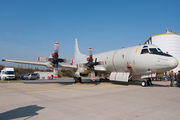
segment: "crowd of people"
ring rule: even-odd
[[[170,79],[170,86],[173,87],[175,86],[180,87],[180,72],[179,70],[177,74],[172,71],[171,71],[169,75]],[[174,86],[174,81],[176,81],[176,84]]]

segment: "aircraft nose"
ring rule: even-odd
[[[176,68],[179,64],[180,63],[176,60],[174,64]]]
[[[179,64],[178,60],[177,59],[173,57],[170,61],[170,66],[173,68],[177,67]]]

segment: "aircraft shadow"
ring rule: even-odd
[[[92,82],[91,79],[87,78],[83,78],[82,81],[81,85],[82,84],[87,84],[98,85],[102,83],[109,83],[117,85],[121,85],[128,86],[130,85],[141,86],[141,81],[135,80],[134,82],[134,80],[130,82],[126,82],[114,81],[99,81],[97,80]],[[68,80],[67,81],[65,80],[61,81],[63,80],[47,80],[45,81],[41,80],[37,81],[39,80],[35,81],[25,81],[24,84],[55,84],[53,83],[58,84],[60,84],[64,86],[66,85],[70,85],[75,84],[73,79]],[[149,85],[148,87],[169,87],[169,85],[164,85],[155,83],[154,84],[152,80],[153,85]]]
[[[162,85],[158,84],[154,84],[147,87],[170,87],[170,85]]]
[[[110,82],[113,84],[120,85],[128,86],[131,85],[141,86],[141,82],[139,81],[123,82],[115,81]],[[169,87],[169,85],[164,85],[155,83],[154,84],[152,80],[153,85],[149,85],[146,87]]]
[[[62,81],[56,80],[58,81],[54,80],[50,80],[42,81],[43,80],[35,81],[25,81],[24,84],[57,84],[66,85],[70,85],[75,84],[73,79],[71,80],[65,81],[67,80]],[[82,79],[82,83],[80,84],[89,84],[98,85],[102,82],[99,81],[96,81],[92,82],[91,79]]]
[[[0,113],[0,120],[5,120],[16,119],[26,117],[28,117],[23,120],[25,120],[30,118],[36,115],[38,115],[38,113],[36,113],[36,112],[45,108],[46,107],[42,107],[35,105],[28,105],[30,106],[22,107],[15,109],[2,113]]]
[[[71,85],[76,83],[72,82],[46,82],[40,81],[42,82],[24,82],[24,84],[56,84],[67,85]]]

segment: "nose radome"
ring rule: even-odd
[[[172,69],[177,67],[179,64],[178,60],[176,58],[172,57],[169,61],[170,63],[170,67],[171,65]]]
[[[176,68],[179,64],[180,63],[176,60],[174,64]]]

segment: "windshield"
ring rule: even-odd
[[[11,75],[12,73],[14,76],[14,71],[6,71],[5,74]]]
[[[141,54],[144,54],[149,53],[148,49],[142,49]]]
[[[23,76],[28,76],[30,74],[26,74]]]
[[[159,55],[163,56],[172,57],[171,55],[167,54],[162,52],[160,48],[149,48],[150,54]],[[142,50],[143,52],[143,49]],[[141,52],[141,54],[142,54],[142,53]]]
[[[160,48],[148,48],[148,46],[143,46],[143,49],[141,50],[141,54],[147,54],[147,53],[155,55],[160,55],[162,56],[173,57],[170,55],[162,52]]]
[[[150,52],[153,53],[157,53],[159,51],[155,48],[149,48]]]
[[[162,52],[160,48],[157,49],[159,50],[157,51]]]

